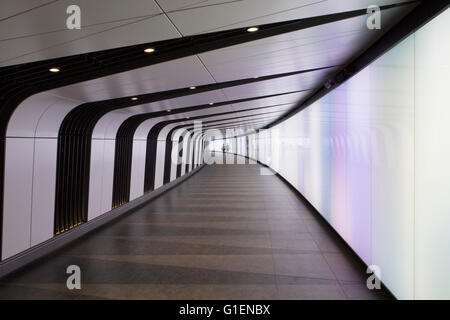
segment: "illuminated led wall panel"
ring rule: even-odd
[[[382,281],[396,297],[401,299],[450,298],[450,231],[450,198],[448,194],[450,187],[450,106],[448,92],[450,41],[442,32],[450,29],[450,15],[448,9],[346,82],[301,112],[268,130],[262,130],[258,135],[259,160],[273,168],[306,197],[367,265],[380,266]]]
[[[415,103],[416,107],[415,116],[415,286],[415,298],[420,299],[450,299],[450,196],[450,95],[449,85],[450,65],[450,41],[448,35],[450,28],[450,9],[446,11],[423,27],[415,35],[416,44],[415,49]]]

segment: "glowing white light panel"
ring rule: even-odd
[[[367,265],[376,265],[381,267],[381,280],[398,299],[450,298],[450,196],[450,107],[448,89],[450,38],[445,36],[445,30],[450,30],[450,14],[448,9],[342,85],[306,109],[269,130],[260,132],[258,136],[258,159],[279,173],[304,195],[353,249]]]

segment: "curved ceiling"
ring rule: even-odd
[[[261,105],[266,97],[273,97],[271,104],[283,104],[287,94],[298,92],[297,101],[316,89],[329,77],[388,30],[390,26],[413,8],[415,4],[387,7],[383,12],[383,29],[370,31],[366,26],[365,1],[347,1],[344,7],[341,1],[330,1],[325,11],[323,1],[302,1],[303,5],[296,1],[280,1],[278,8],[289,8],[282,14],[273,14],[273,1],[259,2],[258,11],[250,10],[254,1],[233,1],[226,3],[215,1],[203,1],[195,7],[195,1],[159,1],[156,6],[172,12],[166,15],[173,18],[173,27],[178,29],[177,20],[181,25],[184,20],[206,10],[208,17],[218,15],[218,8],[240,6],[245,21],[276,22],[289,13],[300,11],[310,19],[312,13],[339,13],[329,21],[316,21],[305,28],[300,24],[295,29],[261,35],[244,34],[245,40],[215,45],[211,50],[201,50],[197,55],[190,55],[188,49],[185,57],[174,59],[163,57],[161,62],[138,68],[80,82],[45,91],[31,97],[29,103],[22,103],[14,113],[8,127],[8,135],[18,135],[23,130],[35,130],[29,125],[30,119],[34,117],[41,130],[52,136],[56,136],[63,119],[75,108],[90,104],[107,106],[99,115],[94,130],[96,136],[115,136],[120,124],[128,118],[137,114],[171,110],[163,118],[180,120],[199,113],[207,115],[226,110],[240,110],[245,106],[239,102],[243,99],[253,99],[251,106]],[[52,3],[42,2],[42,6],[27,11],[17,3],[15,8],[8,8],[12,18],[5,17],[1,23],[27,15],[36,14],[43,10],[50,14],[66,2],[57,1]],[[45,102],[54,106],[36,107],[37,95],[66,100],[63,107],[60,103]],[[235,17],[225,14],[230,28],[242,25],[239,15]],[[171,95],[160,94],[157,98],[147,99],[145,95],[155,95],[172,90],[186,91]],[[397,1],[377,1],[379,5],[402,3]],[[250,18],[259,16],[265,10],[272,13],[262,18]],[[210,18],[205,20],[205,30],[210,30]],[[339,10],[360,11],[348,15]],[[64,69],[53,77],[64,77]],[[158,47],[156,52],[148,55],[158,57]],[[95,9],[80,1],[80,5]],[[128,100],[134,96],[139,99],[135,101]],[[124,3],[121,17],[126,12]],[[209,108],[198,108],[213,103]],[[92,114],[86,112],[86,117],[92,118]],[[260,128],[271,121],[259,124]],[[226,82],[233,82],[227,85],[219,85]],[[25,12],[14,16],[14,12]],[[193,28],[188,34],[196,33]],[[115,64],[120,64],[120,60],[115,60]],[[204,90],[203,86],[213,86]],[[187,90],[194,85],[195,90]],[[141,5],[143,1],[135,1]],[[293,9],[294,2],[298,5]]]
[[[334,0],[284,0],[280,1],[266,0],[135,0],[128,1],[117,0],[17,0],[0,2],[0,66],[10,65],[126,46],[141,43],[146,43],[186,36],[240,28],[249,25],[258,25],[353,10],[357,8],[365,8],[372,4],[385,5],[395,2],[388,0],[348,0],[344,1]],[[81,8],[81,30],[68,30],[66,26],[67,7],[74,4]],[[407,0],[397,0],[397,4]]]

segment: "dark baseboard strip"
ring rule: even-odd
[[[145,205],[150,201],[168,191],[189,178],[203,168],[206,164],[203,164],[188,173],[164,185],[159,188],[125,204],[85,223],[75,228],[65,232],[46,241],[5,260],[0,263],[0,279],[20,269],[69,244],[83,236],[108,223],[129,213],[131,213]]]

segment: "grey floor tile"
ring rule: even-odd
[[[378,292],[368,291],[363,285],[365,273],[360,271],[361,265],[353,254],[326,224],[283,182],[275,175],[262,176],[258,165],[215,165],[206,167],[186,181],[131,214],[101,228],[42,260],[2,280],[0,284],[0,299],[232,299],[378,299],[391,297],[384,291]],[[65,269],[70,264],[80,265],[82,272],[82,290],[75,292],[68,291],[65,285],[66,277]]]
[[[282,275],[304,277],[327,279],[336,279],[323,256],[317,253],[305,253],[303,254],[274,254],[275,272],[278,275]]]

